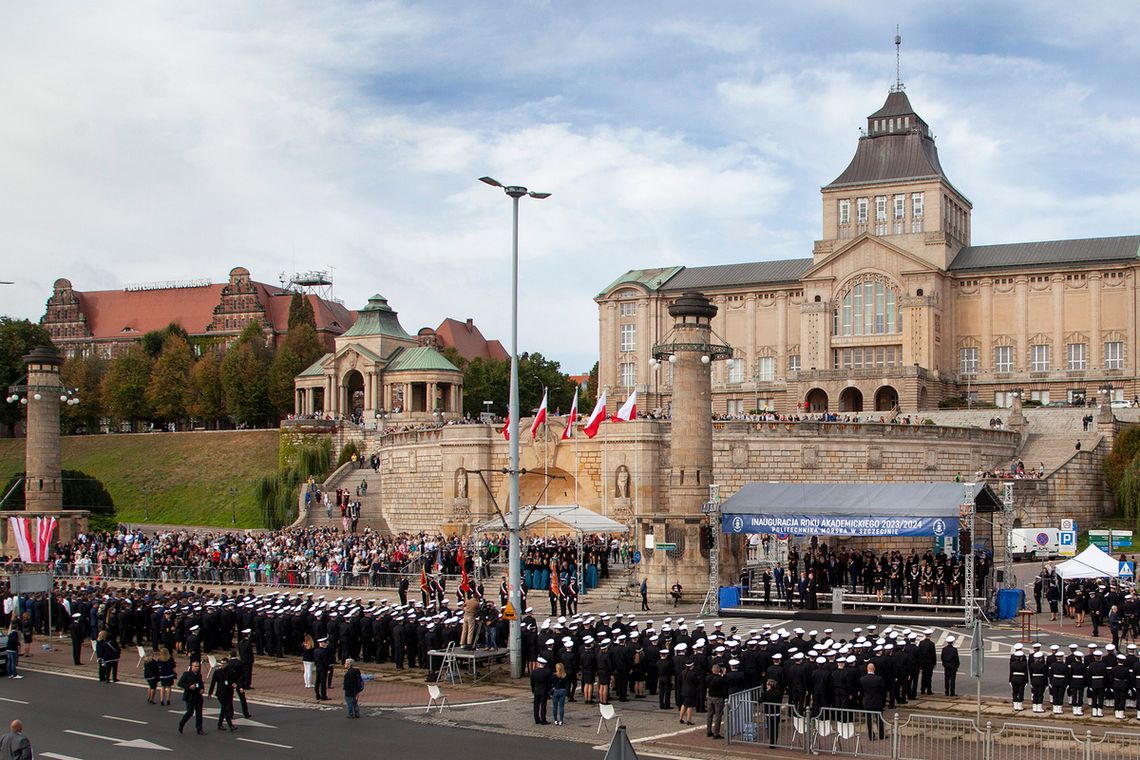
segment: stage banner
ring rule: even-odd
[[[789,534],[801,536],[954,536],[958,529],[958,518],[870,516],[866,515],[846,516],[792,515],[785,514],[775,515],[756,514],[752,515],[737,515],[727,514],[722,516],[722,529],[725,533],[748,534]]]

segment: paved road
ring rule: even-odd
[[[144,690],[123,684],[107,685],[88,679],[25,670],[23,680],[0,679],[0,719],[5,727],[11,719],[20,717],[39,757],[57,760],[122,760],[126,758],[203,757],[219,760],[267,757],[304,759],[318,757],[332,749],[340,757],[368,757],[382,746],[389,757],[423,756],[424,751],[453,751],[460,746],[472,756],[530,759],[551,748],[550,739],[508,736],[406,721],[389,715],[372,715],[353,721],[345,718],[343,709],[317,709],[251,704],[252,721],[237,720],[237,732],[219,731],[207,715],[206,736],[194,735],[192,722],[182,736],[177,731],[181,703],[176,699],[173,707],[146,704]],[[597,760],[602,755],[585,744],[558,742],[558,758]],[[207,700],[207,712],[217,715],[215,700]]]

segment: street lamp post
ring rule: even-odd
[[[519,199],[524,196],[543,200],[551,194],[534,192],[520,186],[505,186],[493,178],[485,176],[479,180],[491,186],[502,188],[512,199],[513,212],[512,227],[511,345],[510,350],[509,433],[509,500],[510,512],[508,524],[509,534],[509,602],[515,611],[515,619],[510,622],[509,649],[512,678],[522,678],[524,668],[521,649],[521,607],[520,584],[521,578],[520,563],[521,553],[519,529],[520,518],[519,471],[519,419],[518,354],[517,338],[518,328],[518,237]]]
[[[231,501],[231,524],[236,526],[236,500],[237,488],[232,486],[228,490]]]

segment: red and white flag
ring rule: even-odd
[[[595,437],[599,429],[601,422],[606,418],[606,396],[604,390],[599,397],[593,410],[590,414],[583,428],[583,431],[589,439]]]
[[[612,419],[615,422],[627,422],[636,419],[636,389],[633,392],[615,414]]]
[[[38,517],[33,519],[25,517],[9,517],[10,530],[15,539],[20,557],[23,562],[46,562],[48,558],[53,534],[58,523],[57,517]]]
[[[505,439],[508,441],[510,440],[510,431],[511,421],[508,413],[505,424],[501,431]]]
[[[567,425],[561,436],[562,440],[568,440],[574,436],[574,426],[577,420],[578,414],[578,390],[576,387],[574,394],[572,405],[568,417]]]
[[[536,437],[537,431],[542,424],[547,420],[547,392],[544,388],[544,396],[535,416],[530,429],[532,436],[532,440]]]

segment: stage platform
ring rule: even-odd
[[[466,673],[473,683],[489,677],[495,666],[509,660],[509,648],[467,650],[460,647],[455,647],[452,652],[460,669],[460,674]],[[438,672],[441,668],[448,653],[448,650],[429,650],[429,672]]]

